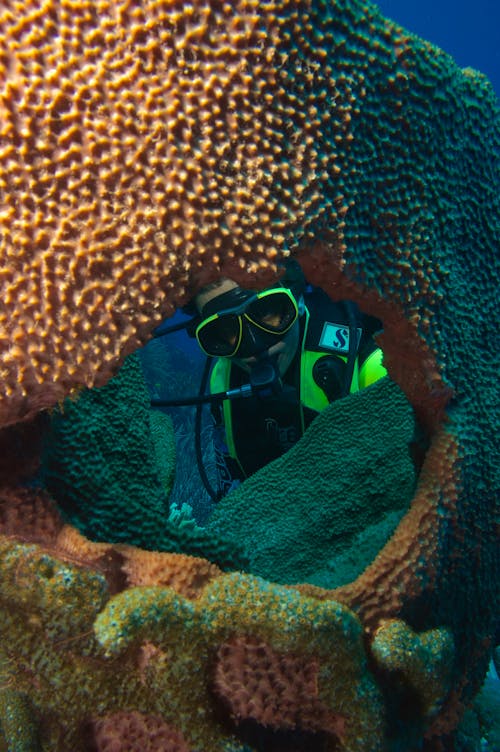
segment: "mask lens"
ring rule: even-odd
[[[246,313],[247,317],[253,322],[267,331],[279,333],[284,332],[291,326],[297,317],[297,309],[296,305],[290,296],[284,291],[277,291],[261,297],[257,299],[248,306]]]
[[[225,357],[233,355],[239,345],[240,337],[240,323],[238,315],[226,314],[202,323],[198,328],[196,334],[198,340],[204,351],[211,355]]]

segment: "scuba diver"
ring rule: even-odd
[[[214,442],[218,482],[217,498],[221,498],[260,468],[283,454],[298,441],[312,421],[329,403],[372,384],[387,374],[382,362],[382,353],[373,340],[373,335],[382,328],[381,321],[361,312],[354,303],[348,301],[334,302],[320,289],[307,284],[300,265],[291,259],[286,262],[284,276],[273,287],[257,292],[241,288],[232,280],[223,278],[201,290],[186,310],[195,314],[189,331],[206,355],[216,359],[210,377],[211,410],[214,422]]]

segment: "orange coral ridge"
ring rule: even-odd
[[[348,105],[332,78],[324,75],[319,103],[314,103],[312,84],[327,56],[325,48],[309,49],[311,61],[290,90],[278,68],[287,61],[298,73],[301,64],[293,46],[279,44],[299,20],[300,9],[290,0],[262,13],[256,0],[221,4],[219,13],[207,3],[174,7],[158,0],[131,5],[129,0],[82,2],[68,8],[59,0],[45,3],[41,19],[38,2],[30,0],[20,14],[6,6],[1,13],[0,95],[1,295],[5,308],[0,314],[0,360],[5,382],[0,423],[11,422],[53,403],[78,384],[102,384],[125,351],[135,348],[156,322],[183,300],[193,272],[199,281],[220,271],[269,271],[298,228],[326,211],[317,177],[337,170],[334,152],[319,154],[315,142],[327,122],[340,150],[349,137]],[[312,97],[308,112],[296,106],[300,96]],[[327,100],[338,102],[336,117],[321,104]]]
[[[221,569],[204,559],[181,554],[145,551],[131,546],[120,544],[95,543],[88,540],[72,527],[64,525],[55,542],[56,549],[61,556],[67,556],[75,561],[84,561],[101,567],[110,583],[119,583],[114,589],[120,589],[120,586],[138,586],[157,585],[170,587],[188,598],[195,598],[209,581],[221,574]]]
[[[46,493],[29,489],[0,488],[0,534],[16,539],[22,538],[25,542],[36,542],[42,544],[44,549],[70,562],[96,568],[106,577],[110,591],[116,592],[126,587],[152,585],[170,586],[187,598],[195,598],[210,580],[220,575],[221,571],[216,565],[203,559],[182,554],[147,551],[128,545],[91,542],[70,525],[65,525],[54,503]]]

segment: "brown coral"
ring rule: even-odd
[[[314,732],[322,731],[336,738],[343,738],[345,729],[345,717],[334,712],[321,702],[318,689],[319,665],[317,660],[279,653],[266,643],[252,638],[236,637],[220,646],[217,653],[214,681],[214,692],[220,697],[234,721],[238,724],[251,719],[264,726],[276,730],[287,730],[301,729]]]
[[[96,752],[191,752],[181,733],[165,723],[161,718],[145,715],[135,711],[126,712],[122,711],[99,719],[92,723],[92,730]]]
[[[45,493],[26,488],[2,487],[0,491],[0,531],[2,535],[21,536],[29,540],[47,543],[54,543],[63,526],[63,522],[59,512],[53,500]]]

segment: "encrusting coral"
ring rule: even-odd
[[[56,500],[70,522],[88,535],[92,533],[99,540],[126,541],[143,546],[152,538],[159,521],[166,518],[169,510],[168,497],[172,486],[175,469],[175,444],[172,426],[167,415],[149,411],[150,398],[143,380],[140,365],[136,356],[130,356],[115,377],[100,389],[84,390],[75,398],[68,398],[52,415],[45,437],[42,464],[43,484]],[[162,425],[152,428],[151,420],[162,420]]]
[[[283,456],[268,465],[219,502],[207,525],[207,530],[217,537],[235,542],[244,541],[252,573],[286,584],[305,582],[331,588],[349,582],[363,571],[390,536],[408,507],[415,489],[416,474],[410,455],[410,445],[414,437],[414,419],[412,409],[401,390],[389,378],[351,396],[348,402],[334,402],[315,419],[314,429]],[[312,463],[322,471],[311,474]],[[342,446],[341,452],[331,450]]]
[[[432,717],[450,686],[452,659],[454,647],[450,634],[444,629],[438,629],[416,634],[401,620],[390,620],[381,624],[375,633],[371,646],[371,652],[380,669],[393,676],[393,680],[405,686],[407,692],[418,698],[420,705],[419,712]],[[407,717],[411,714],[407,711]]]
[[[0,727],[2,734],[0,741],[0,751],[7,752],[12,749],[18,752],[31,752],[38,749],[38,729],[34,709],[28,697],[16,690],[11,679],[11,667],[2,655],[0,659]],[[9,747],[5,746],[7,740]]]
[[[214,691],[227,706],[232,718],[252,720],[272,730],[278,729],[291,730],[298,728],[313,732],[324,731],[342,740],[345,735],[345,717],[332,711],[318,700],[319,661],[312,659],[298,658],[288,654],[279,654],[264,642],[249,638],[236,637],[220,646],[217,652],[217,662],[214,677]]]
[[[129,587],[121,566],[124,554],[111,545],[94,560],[64,555],[56,540],[63,530],[43,492],[12,485],[23,474],[2,464],[3,507],[23,503],[50,515],[42,527],[27,519],[28,530],[53,542],[32,542],[23,518],[13,511],[1,515],[10,522],[1,543],[2,685],[20,714],[32,706],[42,750],[82,750],[84,725],[134,712],[162,723],[196,752],[271,748],[340,749],[344,752],[422,747],[428,752],[448,746],[461,714],[482,683],[493,647],[498,611],[499,555],[496,528],[499,495],[497,366],[495,354],[499,269],[499,109],[492,87],[479,72],[458,69],[450,57],[383,18],[372,4],[358,0],[257,0],[172,2],[119,0],[28,0],[22,4],[3,3],[0,13],[0,419],[3,446],[20,432],[15,425],[87,386],[102,386],[131,351],[146,340],[154,327],[205,283],[224,275],[255,289],[274,279],[279,261],[294,252],[309,278],[333,297],[352,299],[385,323],[380,340],[390,376],[402,388],[430,439],[414,498],[391,540],[356,580],[330,592],[305,585],[292,589],[239,573],[210,575],[194,600],[163,584]],[[234,704],[211,685],[223,645],[241,645],[245,657],[256,644],[280,666],[308,666],[310,680],[317,668],[317,703],[325,718],[339,721],[322,730],[263,728],[251,703]],[[413,663],[376,665],[369,646],[393,619],[407,625],[396,640],[385,633],[396,654],[407,638],[425,660],[421,632],[435,647],[432,709],[415,701],[410,740],[394,710],[410,685],[418,694],[422,672]],[[16,734],[2,718],[2,734]],[[281,699],[276,713],[288,723]],[[258,691],[270,686],[265,671]]]
[[[175,440],[169,416],[150,410],[150,397],[146,388],[138,358],[130,355],[116,376],[100,389],[84,390],[75,398],[67,399],[51,417],[43,443],[41,480],[63,511],[66,520],[94,540],[127,543],[149,549],[192,554],[206,557],[225,568],[244,568],[247,563],[240,544],[206,533],[183,508],[169,507],[168,497],[172,488],[175,468]]]
[[[243,676],[239,705],[225,712],[228,724],[231,716],[237,733],[243,720],[254,720],[275,731],[293,731],[295,724],[304,722],[305,731],[324,732],[332,749],[340,738],[348,749],[381,749],[383,731],[381,694],[369,672],[363,670],[366,664],[361,623],[348,609],[331,600],[322,601],[244,574],[225,574],[204,560],[180,555],[148,552],[128,546],[89,542],[71,527],[61,526],[55,535],[52,531],[42,546],[3,536],[0,546],[2,621],[2,679],[6,686],[45,711],[41,727],[42,749],[86,750],[96,745],[104,727],[108,739],[114,726],[127,727],[117,708],[129,710],[131,701],[138,715],[162,719],[172,736],[184,740],[189,750],[204,749],[243,749],[235,736],[219,724],[215,707],[223,701],[235,649],[247,651],[247,659],[239,662],[245,677],[253,673],[252,694],[245,703],[245,680]],[[337,682],[330,681],[329,659],[343,668]],[[149,748],[129,745],[125,734],[122,748],[136,751]],[[6,637],[22,630],[15,647]],[[56,512],[48,505],[45,515],[52,519]],[[355,739],[362,734],[367,738],[360,748]],[[254,708],[268,706],[265,718]],[[273,704],[270,698],[278,690],[280,700]],[[157,721],[149,724],[157,734]],[[58,611],[64,601],[64,618]],[[67,714],[59,713],[62,702]],[[314,623],[313,633],[305,627]]]
[[[190,752],[181,734],[170,727],[159,718],[152,716],[146,716],[135,711],[117,713],[96,721],[93,725],[93,732],[96,752],[116,752],[123,749],[147,752]]]

